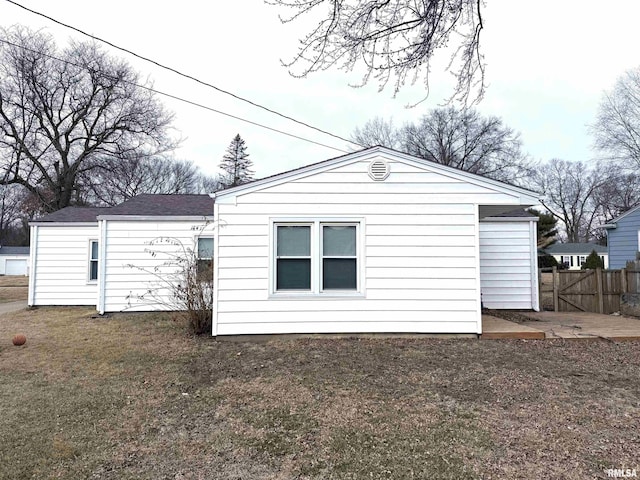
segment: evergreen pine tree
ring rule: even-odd
[[[591,269],[604,268],[604,263],[597,252],[594,249],[589,256],[585,259],[585,263],[582,264],[581,269],[585,270],[586,269]]]
[[[557,223],[557,218],[553,216],[553,214],[544,212],[531,208],[529,212],[539,217],[539,221],[537,223],[537,244],[538,248],[546,248],[553,244],[557,241],[556,235],[558,234]]]
[[[219,166],[224,172],[221,182],[225,188],[234,187],[252,181],[254,172],[252,169],[253,163],[250,158],[244,141],[238,133],[232,141],[227,149]]]

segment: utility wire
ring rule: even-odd
[[[101,72],[106,77],[117,80],[135,87],[139,88],[185,103],[210,111],[265,129],[300,140],[344,153],[349,153],[348,151],[322,143],[262,124],[231,114],[222,111],[175,95],[154,89],[150,87],[132,82]],[[50,55],[10,41],[0,37],[0,42],[49,58],[53,60],[80,68],[85,68],[85,66],[54,56]]]
[[[364,146],[353,141],[319,128],[267,107],[228,91],[171,67],[164,65],[157,61],[139,54],[101,38],[88,33],[78,28],[53,18],[47,15],[29,8],[12,0],[5,0],[9,3],[29,12],[42,17],[60,25],[75,31],[92,39],[106,44],[114,48],[119,50],[164,69],[208,87],[239,100],[291,121],[335,138],[358,146],[364,148]]]

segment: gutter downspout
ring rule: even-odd
[[[99,254],[98,265],[99,269],[98,274],[98,298],[97,309],[99,314],[102,315],[105,313],[105,297],[106,263],[107,220],[99,220],[99,227],[100,232],[99,237]]]
[[[216,221],[218,220],[219,206],[215,201],[216,197],[216,193],[215,192],[209,195],[214,200],[213,212],[214,230],[213,234],[214,238],[213,265],[213,294],[212,317],[212,335],[215,339],[217,337],[218,315],[217,303],[218,291],[218,278],[219,280],[218,269],[219,257],[218,250],[219,240],[218,236],[219,230],[216,226]]]
[[[474,248],[475,259],[474,265],[476,273],[477,305],[476,317],[477,325],[476,334],[481,337],[482,333],[482,294],[480,274],[480,228],[479,205],[475,203],[474,208],[475,243]]]
[[[30,245],[29,276],[28,299],[28,306],[34,306],[35,302],[35,292],[36,270],[37,257],[38,231],[38,226],[37,225],[29,227],[31,228],[30,237]]]
[[[540,311],[540,293],[539,289],[540,281],[539,277],[540,271],[538,266],[537,243],[537,221],[529,221],[530,227],[529,233],[531,254],[530,257],[531,266],[532,290],[532,307],[534,311]]]

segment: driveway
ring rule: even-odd
[[[20,300],[16,301],[8,302],[4,303],[0,303],[0,315],[2,314],[9,313],[21,310],[27,308],[27,300]]]
[[[531,320],[517,323],[544,332],[546,338],[582,339],[587,338],[603,338],[615,341],[630,340],[640,340],[640,319],[636,318],[617,315],[608,315],[585,312],[558,312],[545,311],[541,312],[517,312]]]

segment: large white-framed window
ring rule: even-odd
[[[98,278],[99,251],[99,244],[98,240],[89,240],[89,251],[88,274],[88,280],[91,284],[97,282]]]
[[[286,294],[315,295],[351,295],[360,293],[362,263],[360,241],[360,221],[333,220],[287,221],[273,221],[272,276],[272,293],[276,295]]]

